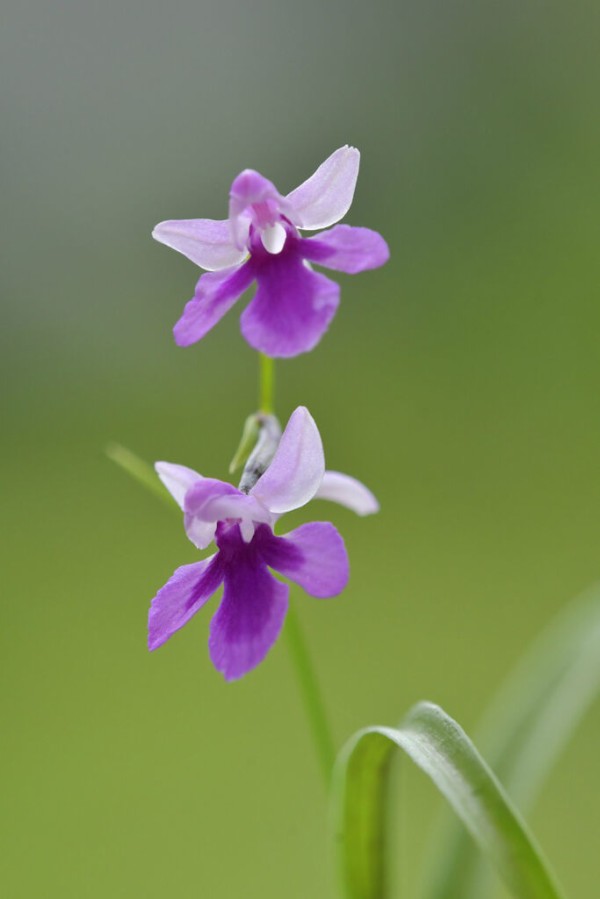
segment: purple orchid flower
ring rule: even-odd
[[[194,295],[174,329],[176,344],[188,346],[202,339],[226,313],[254,280],[258,283],[257,292],[241,316],[241,331],[252,347],[272,357],[290,357],[311,350],[323,336],[339,305],[339,286],[324,275],[313,271],[310,262],[351,274],[382,266],[390,256],[387,244],[378,233],[369,229],[339,225],[310,238],[302,238],[298,231],[328,228],[344,216],[352,203],[359,167],[360,155],[357,149],[346,146],[335,151],[310,178],[286,196],[280,195],[274,185],[256,171],[246,170],[236,177],[231,187],[228,220],[199,219],[161,222],[153,231],[154,238],[181,253],[209,272],[200,277]]]
[[[186,533],[198,549],[206,549],[214,538],[219,551],[205,560],[179,567],[153,599],[149,614],[149,649],[154,651],[184,626],[223,583],[223,598],[210,626],[209,650],[214,666],[230,681],[241,677],[261,662],[279,635],[287,611],[289,587],[271,575],[269,567],[300,585],[307,592],[318,599],[337,596],[348,582],[349,564],[343,540],[333,525],[325,521],[304,524],[282,537],[273,534],[273,526],[282,513],[301,507],[314,497],[333,500],[364,516],[379,510],[373,494],[357,480],[337,472],[325,472],[323,448],[317,426],[305,407],[299,407],[291,416],[270,466],[247,494],[222,481],[205,478],[188,467],[162,462],[156,463],[156,472],[183,510]]]

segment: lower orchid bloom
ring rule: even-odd
[[[312,416],[301,406],[291,416],[269,467],[247,494],[227,483],[203,477],[188,467],[162,462],[156,463],[156,472],[183,510],[186,533],[198,549],[206,549],[214,539],[219,551],[205,560],[180,567],[156,595],[149,611],[149,649],[155,650],[181,629],[223,584],[223,597],[210,627],[209,650],[213,665],[229,680],[239,679],[262,661],[280,633],[287,612],[289,587],[269,573],[271,568],[301,586],[308,593],[320,599],[338,595],[346,585],[350,571],[344,541],[334,526],[326,521],[305,524],[283,536],[276,536],[272,528],[281,514],[301,507],[313,498],[331,499],[364,516],[378,511],[378,504],[372,493],[354,478],[335,472],[326,472],[321,438]]]
[[[161,221],[153,230],[154,238],[181,253],[207,271],[198,281],[194,295],[174,329],[176,344],[188,346],[202,339],[228,311],[255,280],[259,290],[241,316],[242,334],[252,347],[272,357],[290,357],[311,350],[323,336],[339,304],[339,286],[324,275],[313,271],[311,263],[351,274],[382,266],[389,257],[388,246],[380,234],[367,228],[339,225],[329,228],[346,214],[352,202],[358,174],[360,155],[356,148],[345,146],[335,151],[310,178],[286,196],[281,195],[273,184],[256,171],[248,169],[238,175],[230,188],[229,219],[219,221],[206,219]],[[303,238],[298,231],[327,229],[313,237]]]

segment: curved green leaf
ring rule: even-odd
[[[395,749],[400,748],[428,775],[448,801],[482,851],[496,867],[498,872],[517,899],[559,899],[561,894],[533,838],[493,773],[459,725],[436,705],[421,703],[412,709],[399,728],[373,727],[361,730],[350,739],[339,756],[334,775],[334,797],[338,813],[337,830],[344,887],[349,899],[385,899],[388,895],[384,863],[384,826],[388,768]]]
[[[595,586],[574,602],[544,631],[515,669],[486,713],[476,740],[492,767],[521,810],[526,810],[532,805],[546,777],[587,709],[600,690],[600,588]],[[488,894],[480,858],[462,830],[452,820],[436,840],[430,855],[433,881],[427,894],[431,899],[481,899]]]

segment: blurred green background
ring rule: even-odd
[[[150,240],[152,225],[165,218],[225,217],[228,185],[243,167],[256,167],[287,193],[344,142],[362,149],[362,170],[348,223],[378,228],[389,240],[393,257],[385,269],[343,280],[342,303],[333,327],[313,354],[278,365],[278,409],[283,419],[301,402],[310,408],[322,431],[329,465],[363,478],[381,498],[382,514],[366,521],[323,503],[289,519],[331,518],[347,538],[354,574],[344,597],[327,603],[293,595],[323,682],[338,742],[366,723],[394,724],[418,698],[437,700],[470,730],[500,681],[536,633],[568,599],[600,576],[599,259],[598,251],[600,118],[598,114],[600,11],[597,2],[324,0],[175,0],[169,5],[139,0],[24,0],[5,9],[1,36],[3,295],[2,491],[4,598],[2,605],[2,895],[15,899],[34,897],[334,897],[325,797],[284,641],[246,680],[226,685],[209,664],[205,645],[212,606],[155,655],[145,650],[148,601],[176,567],[197,557],[177,518],[106,460],[102,448],[115,438],[148,459],[174,460],[224,478],[245,417],[255,406],[256,362],[231,314],[199,346],[176,349],[170,332],[200,273],[190,262]],[[571,896],[597,896],[600,709],[581,727],[531,820]],[[397,828],[397,879],[413,897],[429,830],[441,803],[420,776],[406,770],[395,789],[409,800]]]

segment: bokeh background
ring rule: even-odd
[[[349,222],[379,229],[389,240],[393,258],[384,270],[343,279],[342,307],[316,352],[278,366],[278,409],[283,419],[301,402],[311,409],[323,433],[329,465],[365,479],[382,500],[381,515],[364,521],[325,503],[291,519],[332,518],[347,538],[353,569],[352,584],[341,599],[317,603],[297,591],[293,597],[324,685],[337,742],[368,722],[394,724],[416,699],[431,698],[472,729],[498,684],[538,631],[567,600],[600,576],[599,150],[600,8],[596,2],[341,0],[174,0],[169,4],[131,0],[23,0],[5,8],[0,45],[2,116],[2,554],[2,895],[9,897],[174,897],[334,897],[325,797],[284,640],[254,674],[231,686],[212,670],[205,651],[210,608],[156,654],[146,652],[145,632],[148,601],[176,567],[197,557],[176,517],[105,459],[104,446],[116,439],[146,458],[174,460],[224,478],[245,417],[255,406],[256,363],[231,313],[200,346],[176,349],[170,331],[199,274],[190,262],[150,240],[152,225],[165,218],[225,217],[228,185],[242,167],[256,167],[287,193],[337,147],[350,142],[362,150],[362,168]],[[531,819],[571,896],[597,896],[600,710],[596,708],[576,735]],[[440,801],[421,777],[405,768],[401,791],[407,800],[397,832],[397,879],[410,897],[418,895],[418,870]]]

